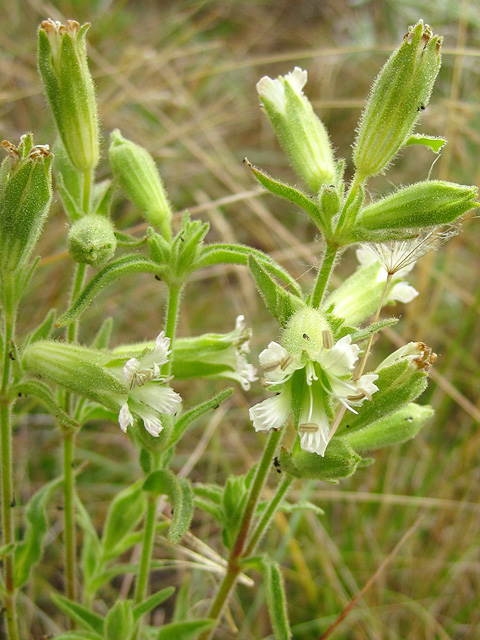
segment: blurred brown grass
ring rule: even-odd
[[[479,181],[480,119],[479,107],[480,7],[476,2],[314,0],[247,2],[213,0],[168,2],[2,0],[0,107],[2,137],[14,141],[27,130],[33,130],[39,143],[54,143],[55,133],[35,68],[36,28],[45,17],[90,21],[89,54],[96,83],[106,151],[109,132],[116,127],[154,154],[179,217],[184,208],[211,222],[209,240],[244,242],[269,252],[305,284],[312,281],[320,247],[308,221],[293,207],[260,192],[242,163],[243,157],[290,182],[296,179],[258,106],[255,84],[264,73],[273,76],[300,65],[309,71],[308,94],[328,128],[338,155],[349,160],[356,122],[374,76],[410,24],[422,18],[445,37],[442,71],[420,130],[449,138],[446,150],[432,169],[432,177],[473,184]],[[345,639],[469,639],[480,636],[479,380],[478,277],[480,266],[478,221],[469,217],[461,235],[417,265],[411,280],[421,293],[414,304],[393,311],[404,316],[394,333],[377,340],[375,359],[379,359],[399,341],[425,340],[439,355],[434,378],[422,402],[433,402],[437,416],[413,442],[376,454],[376,464],[334,488],[309,483],[297,484],[291,494],[293,501],[308,498],[327,511],[321,519],[305,513],[278,517],[264,544],[284,566],[294,638],[315,640],[365,583],[421,512],[426,514],[423,522],[333,637]],[[245,270],[221,268],[198,274],[187,289],[180,326],[181,335],[231,329],[237,314],[244,313],[254,329],[255,354],[278,334]],[[178,470],[190,461],[192,481],[222,481],[228,473],[246,471],[262,450],[263,438],[253,432],[244,412],[262,392],[257,385],[247,394],[237,391],[228,411],[214,422],[201,424],[183,442],[174,465]],[[80,436],[78,458],[90,462],[79,482],[82,499],[100,525],[108,499],[139,473],[132,450],[116,425],[88,425]],[[164,290],[147,276],[125,280],[105,293],[84,316],[81,339],[87,341],[106,315],[115,317],[115,342],[154,338],[163,319]],[[43,260],[20,322],[23,331],[35,326],[50,307],[65,308],[73,268],[65,254],[66,220],[56,201],[40,247]],[[17,479],[25,502],[35,485],[59,471],[58,437],[46,418],[22,419],[17,430]],[[62,523],[54,511],[46,559],[23,603],[32,639],[56,632],[61,621],[48,601],[49,585],[61,589],[59,532]],[[239,633],[225,622],[219,638],[262,638],[271,633],[260,581],[254,590],[242,586],[230,609]],[[433,158],[427,151],[406,150],[389,173],[370,184],[372,194],[428,177]],[[214,575],[206,582],[204,573],[180,567],[176,573],[156,573],[154,587],[191,580],[193,613],[205,610],[205,584],[213,589]],[[222,554],[217,528],[198,517],[193,533]],[[137,213],[119,199],[113,212],[119,228],[129,229],[140,223]],[[208,386],[198,383],[187,388],[192,403],[203,397]],[[355,268],[352,251],[345,256],[338,274],[345,276]],[[116,598],[114,589],[105,591],[106,600]],[[98,175],[109,175],[105,160]],[[38,596],[36,609],[29,596]]]

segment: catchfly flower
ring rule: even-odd
[[[277,394],[250,408],[250,416],[257,431],[264,431],[281,428],[292,414],[299,434],[302,449],[323,456],[329,441],[330,424],[337,406],[341,404],[356,414],[355,406],[359,406],[378,389],[374,383],[378,374],[367,374],[354,381],[352,372],[359,353],[359,347],[351,343],[351,336],[347,335],[333,344],[326,322],[318,311],[309,308],[298,311],[285,331],[283,342],[288,348],[274,341],[260,354],[259,360],[264,372],[264,386]],[[298,335],[302,341],[298,346]]]
[[[168,381],[161,373],[161,367],[168,362],[170,340],[163,331],[157,337],[154,349],[147,352],[138,359],[134,356],[126,362],[122,369],[122,376],[129,389],[128,397],[121,407],[119,414],[119,423],[122,430],[126,432],[128,426],[133,425],[135,414],[142,419],[146,430],[153,436],[157,437],[163,429],[161,414],[174,414],[181,402],[181,396],[164,383]]]

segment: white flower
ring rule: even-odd
[[[303,88],[307,81],[307,72],[296,66],[293,71],[284,76],[280,76],[275,79],[265,76],[257,83],[256,88],[259,96],[269,101],[274,106],[276,110],[284,115],[286,114],[286,104],[284,83],[288,82],[289,84],[299,96],[303,96]]]
[[[305,350],[300,358],[292,356],[283,346],[273,341],[260,355],[259,359],[264,372],[264,384],[278,392],[276,396],[265,400],[252,407],[249,413],[255,429],[259,431],[277,429],[283,426],[293,411],[293,405],[301,407],[297,419],[301,447],[306,451],[316,453],[323,456],[328,445],[332,404],[340,403],[355,414],[354,406],[358,406],[378,389],[373,382],[378,378],[377,374],[368,374],[361,377],[357,382],[353,381],[352,371],[359,354],[359,346],[351,344],[351,336],[347,335],[339,340],[329,349],[323,347],[315,356],[307,356]],[[297,396],[293,404],[293,394],[299,391],[303,394],[300,400]]]
[[[401,242],[394,242],[375,245],[366,245],[356,251],[356,255],[359,262],[362,267],[366,267],[376,262],[380,264],[382,268],[379,269],[376,280],[377,283],[385,283],[389,275],[395,278],[393,286],[388,293],[384,302],[397,302],[407,303],[413,300],[418,295],[418,291],[402,279],[413,269],[415,260],[409,261],[405,258],[402,262],[402,256],[400,248],[395,245],[404,245],[407,241]],[[388,249],[391,244],[393,249]]]
[[[127,428],[134,424],[135,416],[142,420],[147,431],[154,437],[158,437],[163,428],[161,414],[173,415],[181,402],[181,397],[175,391],[165,384],[167,380],[161,374],[161,367],[168,362],[170,340],[163,331],[157,337],[154,348],[146,352],[138,358],[134,357],[129,359],[122,368],[121,375],[129,390],[127,400],[122,404],[119,414],[119,423],[122,430],[126,432]]]

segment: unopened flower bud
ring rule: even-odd
[[[405,442],[416,436],[427,420],[433,416],[434,412],[433,408],[429,406],[421,406],[412,402],[399,411],[389,416],[382,418],[363,428],[350,432],[344,433],[341,438],[350,445],[356,451],[361,453],[378,449],[383,447]]]
[[[86,24],[80,27],[78,22],[69,20],[65,26],[59,22],[49,19],[42,22],[39,29],[38,65],[47,97],[55,119],[58,130],[72,165],[79,171],[93,169],[97,164],[99,156],[99,130],[94,86],[88,67],[85,36],[90,25]]]
[[[383,230],[420,229],[439,226],[451,223],[477,205],[477,187],[464,185],[437,180],[419,182],[394,192],[366,207],[360,212],[354,232],[361,236],[373,232],[380,236]]]
[[[160,230],[168,240],[171,236],[171,210],[167,195],[154,160],[146,149],[123,137],[118,129],[113,131],[110,137],[109,158],[112,170],[129,199],[144,213],[149,223],[156,229]]]
[[[31,134],[24,135],[18,147],[4,140],[2,146],[8,153],[8,157],[3,161],[0,172],[0,268],[5,271],[15,271],[28,260],[36,244],[48,212],[52,195],[51,178],[51,167],[52,157],[47,146],[34,146]]]
[[[114,231],[114,226],[108,218],[97,214],[89,214],[74,222],[70,229],[68,236],[69,253],[74,261],[91,265],[97,268],[101,267],[113,257],[116,249],[117,241]]]
[[[414,26],[410,27],[400,47],[394,51],[375,80],[367,105],[362,115],[354,147],[353,159],[360,181],[380,173],[385,169],[405,143],[419,116],[428,104],[441,61],[440,50],[442,39],[433,33],[430,27],[421,21]]]
[[[267,76],[263,77],[257,84],[257,91],[274,129],[285,151],[290,158],[297,172],[312,191],[316,193],[323,184],[329,184],[334,181],[335,173],[335,164],[331,147],[326,129],[321,121],[314,112],[311,104],[302,91],[307,81],[307,72],[297,67],[293,71],[284,76],[280,76],[273,80]]]

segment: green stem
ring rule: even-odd
[[[83,175],[83,195],[82,208],[84,213],[88,215],[90,208],[90,200],[94,174],[92,169],[86,169]]]
[[[250,539],[244,554],[245,558],[251,556],[255,549],[257,544],[260,540],[268,527],[277,509],[292,483],[293,479],[289,477],[285,477],[279,485],[275,494],[269,504]]]
[[[15,542],[13,513],[14,499],[12,454],[11,404],[6,396],[10,380],[11,363],[10,356],[10,346],[15,334],[15,311],[4,307],[3,336],[3,367],[0,402],[0,431],[1,451],[2,511],[3,545],[8,545]],[[4,560],[4,574],[5,590],[4,601],[7,635],[9,640],[19,640],[16,612],[16,591],[14,581],[14,558],[13,553],[9,553]]]
[[[240,559],[246,555],[244,548],[259,497],[271,465],[272,460],[282,435],[281,430],[275,430],[271,432],[256,472],[239,528],[236,539],[229,557],[227,570],[216,597],[212,605],[207,617],[218,620],[241,570]],[[214,636],[215,629],[201,635],[199,640],[205,640]]]
[[[147,595],[148,582],[150,571],[150,565],[153,548],[155,529],[157,502],[157,498],[149,494],[144,534],[140,566],[135,589],[135,604],[139,604],[144,601]]]
[[[70,298],[70,303],[73,303],[78,296],[83,287],[87,265],[83,263],[76,263],[74,278]],[[67,329],[67,342],[72,343],[77,340],[78,326],[78,319],[70,324]]]
[[[338,251],[337,247],[331,245],[327,245],[319,271],[318,269],[317,277],[310,304],[314,308],[318,309],[322,303],[335,262]]]
[[[146,598],[148,589],[148,583],[154,540],[156,520],[157,498],[149,496],[148,501],[146,518],[140,565],[135,590],[135,603],[139,604]],[[169,289],[169,294],[166,317],[166,323],[165,334],[170,340],[170,349],[172,349],[175,336],[182,286],[171,286]],[[171,360],[162,367],[162,374],[169,375],[171,368]],[[160,457],[152,455],[154,469],[158,469],[160,462]]]
[[[75,440],[76,432],[64,429],[63,438],[64,474],[64,532],[65,554],[66,594],[67,598],[73,601],[77,600],[76,569],[76,541],[74,517],[74,505],[75,477],[73,471]]]

